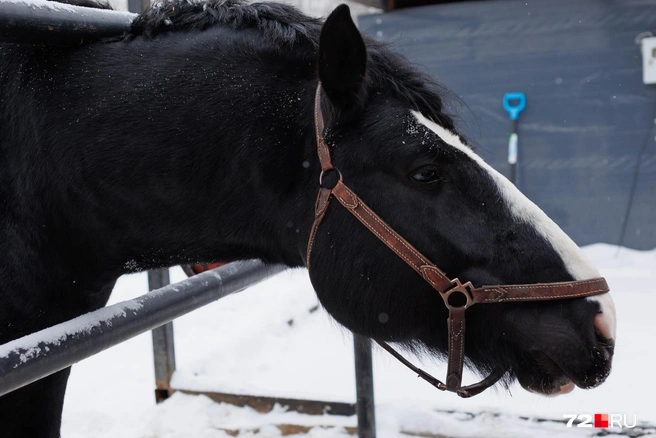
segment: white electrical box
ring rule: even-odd
[[[643,63],[643,84],[656,84],[656,37],[648,37],[641,40],[641,44]]]

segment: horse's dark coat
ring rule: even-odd
[[[286,5],[246,4],[232,0],[200,4],[179,0],[150,10],[135,21],[132,32],[120,41],[101,41],[74,49],[0,44],[0,344],[105,305],[115,280],[123,273],[183,263],[252,258],[302,267],[320,172],[316,155],[312,107],[318,71],[327,94],[324,104],[334,162],[350,185],[370,206],[448,274],[478,284],[571,280],[560,256],[529,224],[513,221],[490,176],[460,152],[439,141],[408,113],[414,108],[450,131],[455,127],[442,99],[447,92],[384,46],[361,39],[344,6],[337,9],[324,25]],[[344,210],[331,205],[317,240],[311,270],[312,281],[323,305],[342,325],[368,336],[397,341],[438,354],[445,350],[445,312],[439,295]],[[592,320],[599,306],[585,300],[534,304],[481,306],[469,310],[466,354],[479,371],[504,365],[529,388],[550,392],[567,375],[583,387],[599,383],[609,371],[609,361],[599,359]],[[67,370],[0,399],[0,429],[6,437],[57,436]]]

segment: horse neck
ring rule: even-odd
[[[64,98],[69,108],[64,112],[51,111],[46,125],[60,128],[48,131],[51,148],[44,160],[49,163],[53,218],[59,229],[54,238],[66,240],[60,243],[72,249],[71,257],[83,260],[96,257],[103,263],[125,271],[185,263],[254,258],[296,266],[303,265],[302,255],[313,216],[314,180],[319,172],[315,154],[312,101],[315,83],[311,66],[293,65],[294,57],[288,53],[277,62],[257,54],[239,62],[206,49],[208,54],[193,52],[197,61],[190,64],[188,46],[155,39],[104,54],[96,78],[83,78],[79,84],[62,84],[61,95],[51,95],[53,105],[61,105]],[[120,57],[120,69],[113,69],[106,56]],[[81,55],[91,59],[103,50],[102,46]],[[104,91],[98,83],[103,78],[112,78]],[[155,53],[149,59],[138,61],[143,53]],[[96,93],[78,92],[93,85]],[[174,47],[163,54],[165,44]],[[203,64],[212,55],[212,65]]]

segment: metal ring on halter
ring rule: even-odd
[[[448,309],[457,308],[464,308],[466,309],[470,307],[475,303],[471,295],[470,291],[473,286],[471,282],[461,283],[459,279],[455,278],[452,282],[454,286],[441,294],[446,306]],[[449,298],[455,293],[462,294],[465,298],[466,302],[462,305],[456,305],[450,302],[449,303]]]
[[[320,187],[324,187],[323,182],[323,178],[325,174],[331,171],[333,171],[337,172],[338,176],[338,181],[343,183],[342,179],[342,175],[340,171],[338,169],[334,168],[329,168],[331,169],[323,170],[321,171],[319,179],[319,185]],[[332,189],[332,186],[328,188]],[[335,185],[338,182],[336,181]]]

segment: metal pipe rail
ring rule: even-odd
[[[184,281],[155,290],[140,297],[100,309],[10,342],[0,346],[0,396],[8,393],[61,370],[89,357],[221,298],[244,289],[286,269],[283,265],[266,265],[257,259],[232,263],[200,274]]]
[[[137,15],[132,13],[76,6],[41,0],[0,0],[0,42],[42,44],[69,45],[77,45],[104,37],[118,36],[128,31],[132,22]]]

